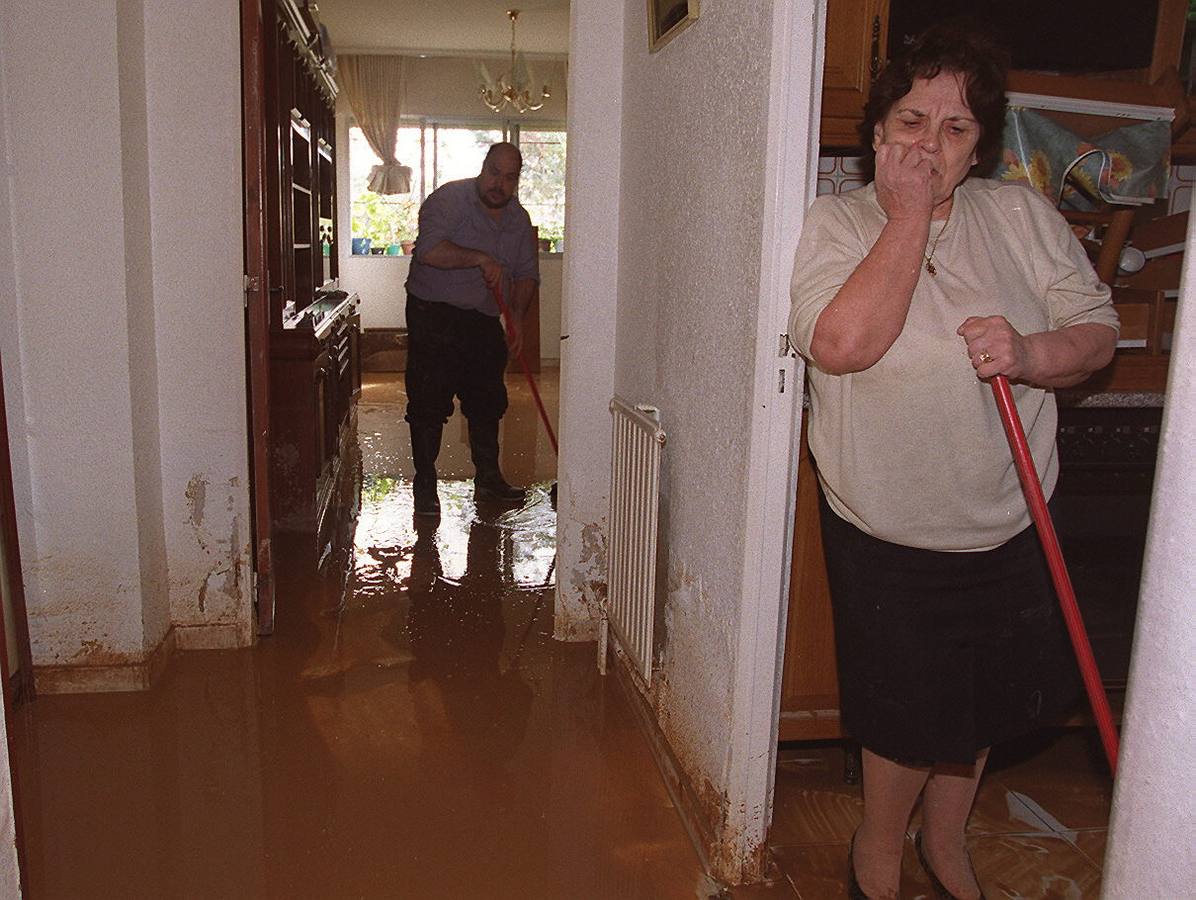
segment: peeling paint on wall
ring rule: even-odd
[[[732,704],[730,678],[734,643],[733,624],[726,619],[726,611],[714,603],[706,588],[702,572],[678,555],[669,554],[664,616],[663,644],[659,649],[659,666],[649,698],[661,732],[693,788],[693,801],[713,843],[708,849],[714,871],[730,871],[725,865],[738,857],[735,836],[729,833],[729,801],[725,785]]]
[[[190,511],[189,519],[196,530],[202,529],[206,502],[206,494],[208,483],[207,479],[201,474],[195,474],[189,481],[185,493],[186,500]]]
[[[581,551],[578,561],[569,571],[565,582],[570,592],[569,603],[558,605],[554,626],[554,639],[566,641],[593,640],[596,636],[602,606],[607,596],[607,548],[605,527],[598,523],[583,525],[581,532]]]
[[[96,639],[88,639],[83,641],[77,650],[69,659],[69,665],[102,666],[118,666],[135,664],[143,661],[144,654],[123,652],[114,650],[106,646],[102,640]]]
[[[175,596],[190,593],[195,597],[193,610],[198,612],[200,623],[214,624],[237,621],[245,604],[243,581],[251,549],[241,536],[241,518],[236,512],[242,494],[239,477],[235,476],[227,480],[222,503],[213,506],[218,512],[214,518],[209,513],[208,495],[212,484],[204,473],[194,473],[188,482],[184,493],[188,520],[203,568],[202,574],[184,571],[172,579],[172,592]],[[227,529],[227,537],[212,532],[218,525]],[[172,575],[182,567],[177,565],[172,568]],[[176,609],[174,618],[178,620],[180,611]]]

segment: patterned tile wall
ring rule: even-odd
[[[864,185],[867,181],[859,168],[859,157],[820,157],[818,170],[817,195],[842,193]],[[1168,189],[1169,211],[1173,213],[1191,209],[1193,192],[1196,187],[1196,165],[1172,166]]]

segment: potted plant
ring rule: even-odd
[[[539,230],[540,246],[541,252],[560,252],[563,248],[563,226],[555,223],[553,224],[540,226]]]

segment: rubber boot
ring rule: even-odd
[[[475,469],[475,499],[486,500],[497,500],[505,502],[523,502],[526,493],[523,489],[512,486],[506,482],[501,473],[499,465],[498,420],[469,420],[468,427],[471,454]]]
[[[441,423],[419,423],[411,422],[410,426],[412,454],[415,469],[414,488],[414,514],[418,516],[440,516],[440,505],[437,490],[437,475],[435,464],[439,452],[443,427]]]

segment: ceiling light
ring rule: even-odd
[[[517,60],[515,34],[516,22],[520,13],[519,9],[508,9],[506,13],[511,22],[511,40],[509,69],[492,85],[482,84],[479,94],[486,106],[497,113],[509,104],[516,113],[522,114],[531,111],[539,110],[551,96],[548,84],[543,86],[538,102],[533,102],[531,93],[526,84],[530,79],[527,75],[527,67],[521,54]]]

